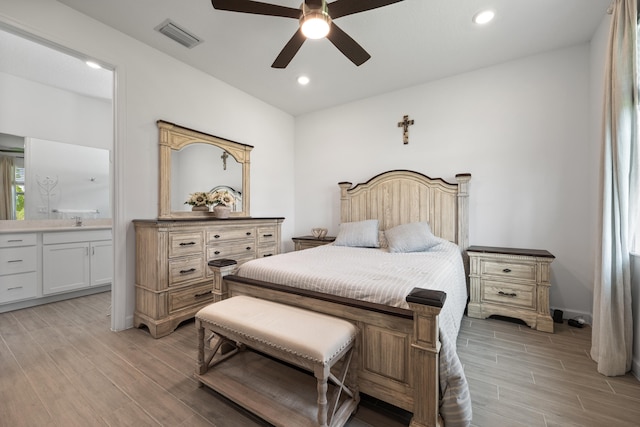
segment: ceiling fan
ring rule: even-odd
[[[212,0],[212,4],[215,9],[221,10],[298,19],[300,23],[300,27],[284,47],[271,66],[275,68],[286,68],[307,38],[327,38],[350,60],[358,67],[369,59],[370,55],[353,39],[333,22],[337,18],[389,5],[404,0],[337,0],[327,4],[325,0],[304,0],[299,9],[249,0]]]

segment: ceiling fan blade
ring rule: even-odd
[[[271,16],[288,17],[296,19],[299,19],[301,13],[300,9],[271,4],[248,0],[210,0],[214,9],[221,10]]]
[[[341,52],[357,66],[359,66],[368,60],[371,56],[354,40],[334,23],[332,21],[331,29],[327,37]]]
[[[404,0],[366,0],[368,1],[360,0],[337,0],[328,4],[329,14],[333,20],[335,19],[352,14],[374,9],[397,3]]]
[[[302,33],[300,29],[292,36],[292,37],[282,50],[271,66],[273,68],[286,68],[298,51],[306,39],[306,38]]]

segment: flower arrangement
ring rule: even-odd
[[[227,207],[232,207],[235,202],[235,197],[229,191],[225,190],[217,190],[211,194],[210,192],[212,202],[215,206],[219,206],[219,205]]]
[[[196,193],[191,193],[189,199],[183,204],[187,204],[193,206],[209,206],[215,203],[212,193],[202,192],[194,192]]]

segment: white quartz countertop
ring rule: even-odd
[[[88,230],[107,229],[112,228],[112,219],[99,219],[97,220],[83,220],[82,226],[75,226],[75,220],[28,220],[22,221],[18,220],[12,221],[0,221],[0,234],[31,232],[44,232],[67,231],[77,231]]]

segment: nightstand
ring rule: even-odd
[[[542,331],[553,333],[554,326],[549,307],[550,265],[555,257],[546,250],[523,249],[496,247],[471,246],[467,249],[470,265],[470,301],[468,307],[468,316],[474,318],[486,318],[492,315],[498,315],[521,319],[532,328]]]
[[[331,243],[335,240],[335,236],[327,236],[322,239],[319,239],[313,236],[309,235],[310,236],[293,237],[292,239],[295,245],[295,249],[296,251],[315,247],[325,245]]]

